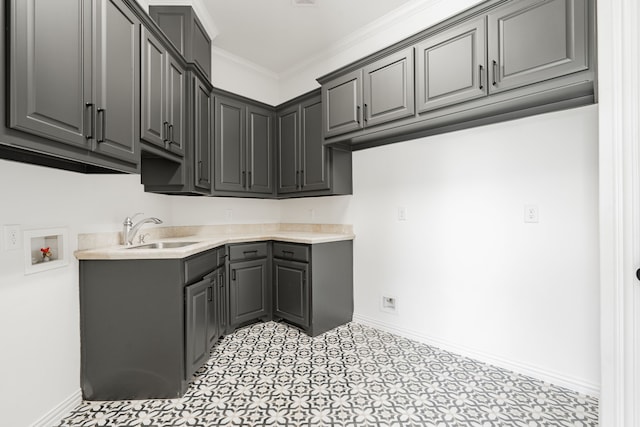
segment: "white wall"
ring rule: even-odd
[[[0,425],[20,427],[30,425],[38,420],[56,420],[56,410],[79,399],[80,356],[78,276],[78,263],[71,254],[77,247],[77,233],[120,231],[124,217],[139,212],[159,217],[168,225],[227,223],[225,210],[230,209],[234,212],[233,222],[279,222],[280,209],[276,201],[196,198],[145,194],[138,175],[86,175],[0,160],[0,225],[20,224],[21,230],[60,227],[68,228],[68,266],[31,275],[24,275],[23,251],[5,251],[0,243],[0,369]]]
[[[353,222],[355,229],[355,319],[582,391],[599,394],[599,301],[598,236],[598,151],[597,106],[581,108],[354,152],[354,195],[349,198],[302,199],[283,202],[282,217],[292,221],[306,216],[311,208],[322,222]],[[540,218],[537,224],[524,224],[524,204],[538,205]],[[397,297],[397,315],[380,311],[381,295]],[[407,207],[408,221],[397,221],[397,207]]]

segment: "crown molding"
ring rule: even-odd
[[[390,27],[398,24],[416,15],[432,9],[440,3],[446,3],[446,0],[412,0],[404,5],[384,15],[376,20],[357,30],[330,46],[326,49],[313,55],[286,71],[280,74],[280,79],[285,79],[315,64],[321,63],[367,41],[385,31]],[[395,41],[399,41],[411,35],[412,34],[408,34]],[[423,29],[433,24],[434,23],[428,23]]]
[[[229,61],[260,74],[269,79],[274,80],[279,80],[279,74],[267,68],[257,64],[244,58],[234,54],[228,51],[212,45],[212,55],[224,58]]]

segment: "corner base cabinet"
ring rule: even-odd
[[[310,336],[314,337],[352,320],[353,310],[353,244],[351,240],[309,245],[289,243],[273,242],[273,315],[275,320],[281,319],[300,328]]]
[[[120,400],[182,397],[193,375],[208,358],[211,347],[221,335],[222,319],[220,308],[224,294],[216,284],[223,275],[219,264],[224,264],[224,248],[209,250],[184,259],[86,260],[80,262],[81,386],[84,400]]]

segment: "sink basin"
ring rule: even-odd
[[[156,242],[154,243],[147,244],[136,246],[126,248],[128,249],[162,249],[179,248],[195,244],[200,242]]]

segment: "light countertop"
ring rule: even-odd
[[[340,225],[294,224],[270,224],[265,227],[257,227],[253,225],[245,227],[237,225],[231,228],[224,228],[213,226],[205,227],[168,227],[142,230],[150,235],[144,244],[159,242],[195,242],[191,245],[176,248],[148,249],[135,249],[136,245],[127,247],[123,245],[100,245],[99,241],[113,243],[114,234],[119,235],[119,233],[110,233],[106,235],[79,235],[79,250],[74,253],[75,257],[80,260],[159,259],[168,259],[185,258],[201,252],[231,243],[239,243],[271,240],[294,243],[311,244],[317,244],[355,239],[351,226]],[[89,248],[86,242],[90,242],[97,247]],[[196,229],[196,233],[188,234]]]

